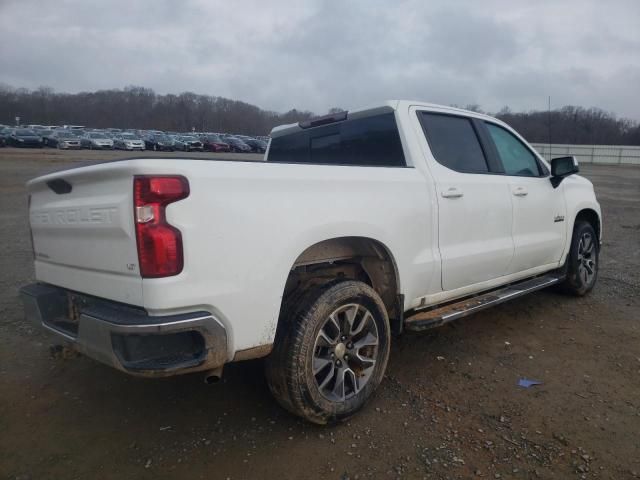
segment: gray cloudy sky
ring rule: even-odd
[[[545,109],[550,94],[554,106],[569,104],[597,107],[640,120],[640,0],[428,0],[356,0],[226,1],[198,0],[178,1],[0,0],[0,82],[16,87],[52,86],[55,90],[72,92],[138,85],[152,88],[161,93],[190,91],[246,101],[277,112],[295,108],[323,113],[332,106],[351,108],[390,98],[410,98],[446,104],[478,104],[492,112],[508,104],[514,110]]]

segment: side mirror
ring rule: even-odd
[[[579,172],[578,160],[573,156],[567,156],[565,157],[559,157],[551,160],[551,176],[550,181],[555,189],[562,181],[565,177],[575,174]]]

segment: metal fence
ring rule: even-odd
[[[549,160],[553,158],[565,156],[575,156],[579,163],[610,164],[631,164],[640,165],[640,146],[578,145],[533,143],[532,145],[545,159]]]

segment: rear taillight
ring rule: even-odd
[[[181,233],[178,229],[167,223],[165,212],[167,205],[185,198],[189,195],[189,185],[187,179],[181,176],[134,176],[134,210],[136,225],[136,234],[140,272],[142,277],[149,278],[165,277],[179,274],[183,267],[183,250]]]

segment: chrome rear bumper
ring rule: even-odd
[[[37,326],[42,327],[68,343],[76,350],[96,360],[133,375],[152,377],[167,376],[221,367],[227,360],[227,336],[223,325],[209,313],[203,311],[169,316],[150,316],[142,309],[88,296],[50,285],[37,283],[23,287],[20,291],[27,319]]]

